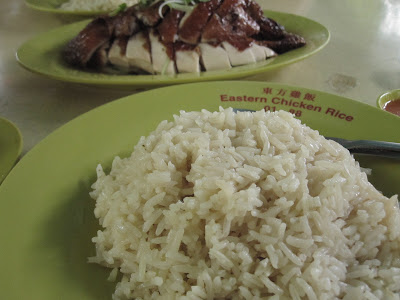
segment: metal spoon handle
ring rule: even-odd
[[[365,154],[381,156],[400,159],[400,143],[388,142],[383,141],[365,140],[348,140],[340,138],[328,137],[326,138],[333,140],[337,142],[346,148],[352,153]]]

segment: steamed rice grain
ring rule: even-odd
[[[346,149],[304,125],[287,112],[236,112],[222,108],[217,112],[181,112],[172,122],[164,121],[149,136],[141,138],[130,157],[114,159],[110,173],[106,175],[101,166],[97,167],[97,178],[90,196],[96,201],[95,214],[102,228],[93,239],[97,254],[89,260],[113,269],[110,277],[115,278],[117,269],[122,275],[112,299],[400,299],[400,216],[397,196],[386,198],[368,182],[367,175]]]

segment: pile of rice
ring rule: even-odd
[[[88,11],[88,12],[92,11],[96,12],[97,11],[111,11],[117,8],[122,4],[126,3],[128,7],[138,3],[138,0],[70,0],[63,3],[60,7],[61,10],[74,11]]]
[[[367,175],[346,149],[304,125],[287,112],[235,112],[231,109],[221,109],[217,112],[182,112],[171,122],[164,121],[147,137],[142,137],[130,157],[123,159],[116,157],[109,175],[105,174],[100,165],[97,169],[98,180],[94,183],[91,195],[96,201],[95,214],[102,227],[94,238],[97,255],[88,261],[112,268],[110,277],[119,278],[113,299],[342,299],[400,299],[400,215],[397,197],[386,198],[368,182]]]

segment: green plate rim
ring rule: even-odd
[[[36,10],[44,12],[56,14],[61,15],[80,16],[83,17],[90,17],[107,13],[111,12],[109,11],[74,11],[64,10],[57,8],[57,6],[50,1],[48,1],[47,0],[48,6],[42,4],[42,3],[47,1],[40,0],[25,0],[25,4],[29,7]],[[67,2],[67,0],[63,1],[61,2]]]
[[[22,152],[23,144],[23,139],[22,134],[19,128],[11,121],[5,118],[0,117],[0,129],[6,128],[7,132],[7,136],[0,136],[0,144],[8,142],[6,148],[5,146],[6,154],[3,153],[4,149],[5,148],[1,149],[3,155],[8,157],[0,160],[3,164],[0,171],[0,185],[6,177],[17,161]],[[11,138],[13,140],[13,144],[8,144]]]

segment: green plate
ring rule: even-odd
[[[11,122],[3,118],[0,118],[0,183],[2,182],[14,165],[18,158],[21,153],[22,147],[22,137],[20,132],[18,128]]]
[[[60,9],[60,6],[65,2],[67,2],[67,0],[25,0],[25,4],[31,8],[41,11],[58,14],[70,15],[83,16],[88,16],[86,17],[92,16],[101,15],[99,14],[107,13],[107,11],[72,11],[64,10]]]
[[[91,300],[110,299],[115,284],[106,281],[109,271],[99,266],[86,263],[87,257],[94,254],[94,245],[90,242],[98,226],[93,214],[94,204],[88,195],[90,188],[96,177],[95,167],[101,162],[108,170],[114,156],[119,155],[124,157],[129,155],[140,136],[149,134],[161,120],[170,119],[181,110],[189,111],[205,109],[218,110],[219,106],[256,110],[265,109],[274,110],[283,109],[294,112],[306,124],[326,135],[349,138],[373,139],[400,142],[400,131],[392,129],[400,127],[400,118],[359,102],[313,90],[265,82],[243,82],[233,81],[179,85],[151,90],[111,102],[82,115],[53,132],[22,158],[0,187],[0,229],[1,253],[6,256],[0,269],[0,295],[6,300],[21,299],[42,300],[53,299],[76,300]],[[364,156],[361,165],[373,168],[372,182],[387,195],[399,193],[400,161]]]
[[[195,73],[171,75],[114,75],[87,71],[74,68],[66,64],[62,59],[61,52],[66,43],[79,33],[89,21],[87,20],[60,27],[40,35],[27,42],[20,47],[17,52],[17,59],[21,65],[33,72],[56,79],[66,81],[87,84],[91,84],[104,86],[127,87],[145,87],[214,80],[223,80],[241,78],[259,73],[276,69],[303,59],[319,51],[328,43],[330,36],[329,31],[322,25],[309,19],[299,16],[279,12],[265,11],[265,14],[285,26],[288,31],[302,35],[307,40],[307,45],[301,48],[288,52],[277,57],[253,64],[233,68],[229,70],[203,72],[199,74]]]

